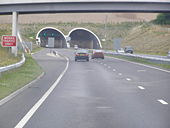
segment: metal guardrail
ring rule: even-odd
[[[0,67],[0,73],[3,72],[17,68],[21,66],[25,63],[25,57],[23,53],[22,56],[22,60],[20,62],[10,65],[2,67]]]
[[[115,55],[121,56],[125,56],[133,58],[140,58],[148,60],[158,64],[170,64],[170,59],[166,58],[151,57],[149,56],[139,55],[124,53],[119,53],[111,51],[105,51],[106,54]]]

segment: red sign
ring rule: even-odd
[[[16,45],[16,36],[2,36],[2,45],[1,43],[2,47],[15,47]]]

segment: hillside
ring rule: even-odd
[[[122,43],[122,46],[126,46],[128,45],[133,46],[136,52],[144,53],[157,54],[165,54],[165,56],[170,49],[170,26],[161,26],[150,24],[145,24],[136,27],[129,31],[129,33],[124,39]]]
[[[156,18],[157,14],[155,13],[59,13],[57,14],[35,14],[19,15],[19,23],[24,24],[41,23],[50,23],[65,22],[69,22],[86,23],[106,23],[104,22],[111,23],[129,22],[144,21],[150,21]],[[9,23],[11,23],[12,16],[0,16],[0,24]]]

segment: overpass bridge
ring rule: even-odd
[[[12,13],[13,17],[12,34],[12,35],[16,36],[17,34],[18,15],[21,14],[50,13],[80,13],[87,12],[85,13],[98,12],[144,12],[161,13],[170,12],[170,1],[168,0],[23,0],[0,0],[0,15],[11,15]],[[13,48],[13,53],[17,54],[17,48]]]
[[[77,13],[84,12],[157,12],[155,13],[164,12],[170,12],[170,1],[168,0],[23,0],[25,1],[19,0],[1,0],[0,3],[0,14],[12,14],[12,12],[17,12],[21,14],[43,13],[66,13],[73,12]]]

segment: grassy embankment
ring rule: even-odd
[[[1,99],[13,92],[27,84],[31,81],[33,80],[42,73],[42,69],[41,68],[30,55],[26,55],[26,61],[24,65],[19,68],[8,71],[1,74],[0,81],[0,99]]]
[[[19,68],[8,71],[0,74],[0,99],[1,99],[13,92],[22,87],[28,83],[33,80],[42,73],[42,69],[38,65],[32,58],[30,55],[26,55],[26,61],[24,65]],[[0,67],[12,64],[20,61],[21,59],[21,54],[18,55],[18,57],[16,57],[13,55],[11,53],[9,48],[2,48],[0,45]],[[10,26],[8,25],[4,25],[6,26],[0,26],[0,37],[3,35],[11,35],[10,30]]]

